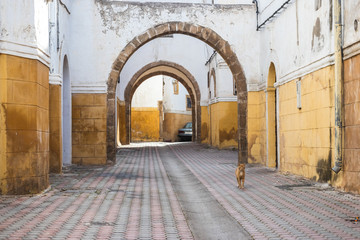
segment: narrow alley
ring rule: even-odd
[[[245,189],[241,190],[237,188],[234,174],[237,160],[237,151],[220,150],[193,143],[137,143],[118,149],[117,162],[114,166],[72,166],[64,170],[64,174],[50,174],[51,188],[43,193],[31,196],[0,196],[0,239],[360,239],[360,222],[354,221],[360,214],[360,196],[337,191],[325,184],[316,183],[292,175],[282,174],[270,169],[256,165],[248,165],[246,169]]]

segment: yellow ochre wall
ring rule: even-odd
[[[210,145],[210,122],[209,107],[207,106],[201,106],[201,143],[208,144]]]
[[[130,143],[127,140],[127,135],[125,122],[126,116],[125,106],[125,102],[118,99],[117,102],[117,141],[118,145],[123,144],[121,145],[128,144]]]
[[[220,102],[209,105],[208,107],[201,107],[201,122],[201,135],[202,133],[201,139],[202,143],[206,143],[221,149],[228,148],[238,148],[237,141],[237,102]]]
[[[20,194],[37,193],[46,189],[49,185],[48,173],[49,167],[49,68],[40,62],[35,60],[3,54],[0,54],[0,194]]]
[[[55,85],[49,84],[50,89],[49,102],[49,111],[50,133],[50,150],[49,169],[51,173],[61,173],[62,169],[62,138],[61,115],[61,85]]]
[[[140,141],[159,141],[160,137],[160,123],[159,112],[158,108],[146,107],[142,108],[141,107],[137,108],[131,108],[131,141],[137,142]]]
[[[164,113],[163,133],[163,137],[164,141],[169,141],[174,142],[179,140],[177,134],[178,136],[178,129],[182,128],[187,122],[191,122],[192,120],[192,115],[190,114],[169,113],[168,113]]]
[[[72,94],[72,160],[74,164],[87,165],[97,165],[106,164],[106,128],[107,98],[106,94],[78,94]]]
[[[333,99],[334,74],[334,70],[333,66],[329,66],[307,75],[301,78],[301,109],[297,108],[296,79],[279,87],[280,155],[280,165],[281,171],[285,171],[323,182],[327,182],[332,180],[333,151],[332,146],[334,119]]]
[[[345,190],[360,193],[360,54],[344,61],[344,93],[345,115],[345,141],[343,177],[342,181],[339,181],[339,185]]]
[[[265,91],[259,92],[248,92],[248,163],[258,163],[266,165],[266,100]]]

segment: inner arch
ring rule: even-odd
[[[126,143],[130,143],[130,129],[131,103],[132,97],[136,90],[143,82],[152,77],[158,75],[163,75],[171,77],[177,80],[185,87],[189,94],[191,99],[192,105],[192,119],[194,132],[193,141],[200,142],[201,130],[201,113],[200,102],[201,96],[199,87],[194,77],[185,68],[178,64],[171,62],[163,61],[159,61],[147,65],[140,69],[132,78],[126,86],[124,96],[126,113],[125,111],[125,121]]]

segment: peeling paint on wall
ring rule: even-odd
[[[322,50],[324,43],[324,37],[321,33],[321,23],[319,17],[318,17],[313,28],[312,37],[312,41],[311,46],[312,44],[312,50],[314,51],[318,51]]]

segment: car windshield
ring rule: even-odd
[[[184,128],[187,128],[191,129],[192,127],[192,122],[189,122],[185,124]]]

